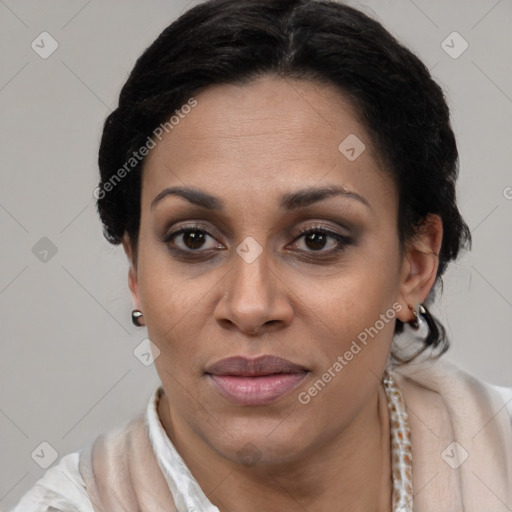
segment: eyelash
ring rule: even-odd
[[[297,235],[292,243],[296,242],[300,239],[312,233],[320,233],[334,239],[337,243],[337,247],[327,250],[320,249],[318,250],[300,251],[312,260],[311,255],[315,255],[314,259],[326,259],[345,250],[349,246],[354,245],[354,240],[351,238],[332,231],[321,226],[314,226],[303,230]],[[201,232],[214,239],[214,237],[205,229],[198,225],[191,225],[171,233],[163,237],[162,242],[168,246],[169,250],[178,255],[185,255],[189,258],[206,259],[204,253],[214,251],[217,249],[190,249],[186,250],[171,246],[171,242],[180,235],[190,232]]]
[[[298,234],[294,241],[294,243],[300,239],[303,238],[312,233],[319,233],[334,239],[338,243],[334,248],[326,250],[321,249],[317,251],[312,250],[304,251],[308,256],[313,255],[319,255],[320,258],[327,258],[343,251],[348,247],[346,246],[354,245],[354,240],[351,238],[332,231],[321,226],[314,226],[303,230]]]

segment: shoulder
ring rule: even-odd
[[[92,504],[85,489],[85,485],[78,468],[80,450],[63,456],[58,463],[49,469],[45,473],[21,499],[11,512],[45,512],[53,510],[52,507],[61,512],[94,512]]]
[[[512,387],[505,387],[494,385],[489,385],[493,388],[494,392],[498,394],[501,398],[507,411],[512,419]]]
[[[512,502],[512,487],[509,482],[512,471],[512,388],[497,386],[468,373],[451,362],[442,359],[414,364],[409,363],[394,370],[398,387],[402,391],[410,425],[413,466],[413,485],[421,490],[428,485],[429,491],[415,499],[415,508],[429,510],[504,510],[503,505]],[[439,506],[432,508],[433,496]]]
[[[107,458],[117,454],[122,462],[127,463],[126,458],[131,442],[147,437],[146,428],[142,414],[140,414],[135,418],[116,428],[111,429],[99,435],[79,450],[68,454],[62,457],[59,462],[47,470],[41,478],[23,495],[21,499],[10,512],[52,512],[53,510],[61,512],[96,512],[92,502],[91,493],[96,489],[92,486],[94,482],[87,471],[92,447],[101,448]],[[157,395],[154,391],[149,401],[146,411],[153,410]],[[113,478],[120,475],[108,473],[109,477]]]
[[[512,441],[512,388],[495,385],[473,375],[451,362],[443,359],[432,361],[427,361],[417,364],[410,363],[395,369],[400,385],[413,408],[422,409],[424,403],[436,403],[442,406],[456,423],[460,422],[461,427],[468,428],[473,424],[473,428],[491,423],[490,428],[497,428],[500,433]]]

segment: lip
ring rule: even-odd
[[[282,358],[269,355],[265,355],[254,359],[247,358],[242,356],[236,356],[223,359],[206,368],[206,372],[217,391],[228,400],[238,405],[263,405],[274,401],[288,393],[298,386],[309,372],[307,368]]]

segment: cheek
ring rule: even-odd
[[[376,363],[386,357],[393,337],[395,318],[393,287],[389,287],[388,293],[384,292],[382,284],[377,283],[366,274],[359,279],[357,273],[333,283],[328,290],[324,289],[312,297],[305,307],[310,310],[308,315],[310,319],[318,318],[318,323],[325,336],[318,336],[319,331],[311,332],[317,339],[324,352],[323,363],[329,365],[340,355],[352,350],[353,356],[348,353],[349,360],[358,359],[358,366]]]
[[[342,269],[325,279],[320,279],[316,276],[302,275],[293,279],[293,288],[300,300],[298,304],[298,315],[308,319],[310,335],[315,340],[319,356],[319,371],[324,371],[336,361],[337,357],[346,353],[352,367],[371,368],[376,372],[387,358],[393,338],[399,285],[399,259],[398,242],[394,243],[393,237],[387,240],[377,237],[348,254]]]
[[[381,313],[385,313],[397,299],[399,287],[399,253],[388,243],[389,250],[372,248],[368,242],[347,255],[341,267],[327,276],[316,274],[286,272],[281,274],[304,309],[305,316],[309,308],[310,314],[325,322],[332,332],[354,334],[354,331],[363,329],[369,325],[374,323]]]
[[[139,290],[140,298],[150,339],[157,345],[161,352],[161,357],[165,364],[175,366],[180,359],[190,361],[196,351],[199,341],[192,327],[198,328],[205,320],[204,304],[208,299],[208,292],[214,284],[212,276],[204,275],[199,278],[184,277],[179,265],[174,262],[163,246],[158,248],[157,243],[145,243],[138,264]]]
[[[374,272],[367,266],[358,270],[352,267],[352,271],[331,281],[328,287],[316,291],[308,305],[310,318],[315,315],[321,318],[321,325],[326,326],[320,335],[316,329],[311,331],[312,339],[316,340],[315,353],[316,360],[311,379],[297,391],[298,404],[305,405],[310,415],[323,419],[326,436],[334,435],[341,422],[348,422],[372,396],[378,384],[378,378],[386,364],[393,340],[397,304],[395,300],[396,288],[394,280],[389,278],[390,274],[381,274]]]
[[[185,358],[190,359],[199,343],[199,339],[195,335],[199,326],[205,322],[205,315],[203,302],[207,300],[205,290],[197,283],[192,283],[187,280],[180,280],[178,276],[168,277],[162,275],[160,279],[149,279],[144,286],[144,296],[142,303],[146,311],[145,316],[150,338],[159,346],[160,350],[175,361],[179,358]]]

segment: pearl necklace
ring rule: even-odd
[[[386,368],[383,378],[383,382],[388,401],[388,406],[390,413],[390,426],[393,488],[392,499],[393,512],[413,512],[412,473],[412,462],[410,429],[408,423],[408,415],[406,411],[402,394],[396,383],[391,370]]]

